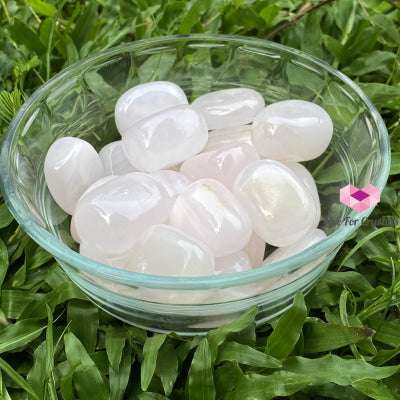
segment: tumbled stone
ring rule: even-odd
[[[207,141],[208,135],[206,124],[202,115],[190,106],[177,106],[160,112],[144,119],[127,130],[122,139],[125,152],[129,160],[134,167],[141,171],[150,172],[169,168],[200,152],[204,147]]]
[[[231,145],[205,153],[201,153],[184,161],[181,167],[180,172],[192,181],[194,181],[205,178],[211,178],[217,180],[222,183],[227,187],[231,189],[239,173],[248,165],[260,159],[260,158],[254,147],[245,143],[240,144],[235,144]]]
[[[54,142],[50,147],[45,158],[44,171],[46,182],[50,192],[57,204],[68,214],[72,214],[80,197],[87,188],[94,182],[102,177],[104,172],[102,163],[96,151],[91,144],[81,139],[73,137],[63,137]]]
[[[180,173],[172,170],[161,170],[151,173],[150,175],[165,188],[169,195],[172,201],[175,202],[176,198],[184,191],[191,182],[187,177]]]
[[[155,275],[183,277],[189,277],[213,275],[215,266],[215,261],[214,256],[211,251],[205,244],[175,228],[164,224],[159,224],[147,228],[137,239],[131,251],[128,269],[137,272]]]
[[[261,239],[258,235],[253,232],[251,237],[247,245],[242,249],[248,256],[250,260],[251,264],[253,268],[258,268],[262,263],[264,259],[265,249],[266,245],[265,241]]]
[[[271,253],[264,261],[263,265],[268,265],[285,259],[293,256],[303,251],[309,247],[326,238],[326,233],[319,229],[313,229],[307,233],[300,239],[294,243],[288,246],[278,248]]]
[[[233,88],[213,92],[205,94],[199,97],[192,103],[193,107],[200,111],[203,115],[206,121],[208,130],[239,126],[252,122],[254,118],[257,114],[265,105],[263,97],[259,93],[252,89],[246,88]]]
[[[122,142],[123,141],[119,140],[111,143],[105,146],[100,150],[99,155],[104,167],[104,175],[121,175],[132,172],[137,172],[137,169],[134,168],[127,158],[123,149]]]
[[[333,126],[331,118],[325,110],[319,106],[313,103],[301,100],[287,100],[274,103],[261,110],[254,119],[253,126],[254,128],[252,138],[253,143],[260,155],[266,158],[281,161],[304,161],[316,158],[322,154],[327,148],[331,140],[333,132]]]
[[[113,176],[109,180],[86,192],[79,201],[75,209],[74,218],[77,233],[82,242],[91,249],[107,256],[118,256],[127,252],[133,245],[137,237],[147,228],[152,225],[162,223],[167,220],[172,204],[170,197],[164,188],[153,178],[146,174],[136,172],[119,176]]]
[[[235,182],[233,191],[246,208],[252,221],[254,230],[258,236],[271,245],[280,247],[289,245],[300,239],[305,233],[312,229],[315,219],[316,211],[313,197],[308,189],[290,169],[278,161],[268,160],[260,160],[245,168]]]
[[[251,270],[252,266],[249,258],[247,254],[243,251],[238,252],[224,257],[215,258],[215,269],[214,274],[217,275],[234,273],[246,271]]]
[[[81,243],[79,249],[80,254],[97,262],[117,268],[126,269],[129,262],[129,254],[125,254],[115,257],[111,257],[101,253],[98,249],[93,249],[89,247],[83,243]]]
[[[75,221],[73,216],[72,216],[70,224],[70,232],[71,236],[75,242],[80,243],[81,241],[76,231]]]
[[[216,257],[223,257],[241,250],[249,241],[252,231],[251,223],[248,215],[244,207],[226,187],[218,181],[211,179],[202,179],[191,184],[187,188],[176,200],[172,209],[169,219],[169,223],[173,226],[183,231],[206,244],[212,250]]]
[[[251,125],[240,125],[240,126],[218,129],[209,132],[208,140],[203,152],[214,150],[219,148],[234,144],[245,143],[252,145],[252,141],[251,141],[253,126]]]
[[[314,179],[308,169],[302,165],[296,162],[283,162],[283,164],[289,168],[303,183],[307,187],[311,193],[314,200],[316,212],[315,220],[313,226],[315,229],[319,224],[321,216],[321,208],[319,196],[316,184]]]
[[[186,96],[182,89],[174,83],[165,81],[155,81],[138,85],[126,91],[118,100],[115,107],[115,119],[118,130],[122,136],[133,125],[145,118],[166,109],[174,106],[188,104]]]

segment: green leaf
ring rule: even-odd
[[[126,347],[124,351],[121,361],[117,370],[110,366],[109,370],[110,390],[110,399],[115,400],[123,400],[124,395],[126,392],[127,385],[128,385],[131,372],[132,357],[131,353],[132,351],[130,347]]]
[[[171,394],[174,385],[178,375],[178,360],[176,352],[172,342],[168,341],[161,347],[158,353],[156,366],[155,373],[160,379],[164,389],[165,395],[168,396]]]
[[[372,379],[363,379],[353,382],[352,385],[353,387],[362,393],[366,394],[370,398],[378,400],[396,400],[397,396],[395,397],[391,391],[387,388],[383,382]]]
[[[143,350],[143,362],[141,368],[141,387],[143,391],[146,391],[149,386],[155,372],[157,356],[160,349],[166,338],[166,334],[154,334],[154,336],[147,339],[144,345]]]
[[[126,340],[126,335],[123,329],[112,326],[106,328],[106,344],[105,342],[107,355],[111,367],[116,371],[118,371],[122,356]]]
[[[13,99],[15,98],[11,95],[7,96],[5,93],[9,94],[7,93],[9,92],[1,92],[0,95],[0,116],[1,114],[1,109],[2,107],[6,107],[4,97],[10,97],[12,103],[8,106],[10,108],[7,108],[7,113],[11,116],[9,117],[13,117],[18,110],[20,108],[21,104],[15,104],[15,103]],[[0,204],[0,228],[3,228],[9,225],[13,220],[14,219],[11,213],[5,203],[1,203],[3,204]]]
[[[4,241],[0,240],[0,289],[2,285],[6,275],[8,268],[9,261],[8,260],[8,255],[7,248],[3,242]]]
[[[41,0],[24,0],[38,13],[49,17],[53,16],[57,13],[57,9],[52,5]]]
[[[89,0],[83,9],[79,17],[76,22],[74,30],[72,31],[70,35],[75,44],[77,49],[80,49],[85,43],[91,31],[94,27],[96,23],[97,15],[97,11],[95,2],[93,0]]]
[[[0,354],[9,351],[22,347],[29,343],[40,335],[46,326],[41,322],[36,319],[26,319],[17,322],[11,325],[0,331]]]
[[[178,32],[182,34],[191,32],[193,26],[198,23],[202,16],[212,4],[211,0],[195,0],[190,6],[189,10],[184,16],[178,28]]]
[[[187,378],[187,391],[189,400],[214,400],[216,395],[213,376],[213,366],[210,348],[207,338],[204,338],[197,347]]]
[[[396,152],[391,154],[391,158],[390,175],[400,174],[400,152]]]
[[[278,368],[282,365],[280,361],[273,357],[263,353],[248,346],[233,342],[227,342],[222,344],[219,348],[218,355],[215,363],[218,364],[224,361],[237,361],[239,364],[243,364],[255,367],[268,368]]]
[[[282,360],[290,354],[295,346],[300,336],[302,328],[307,316],[307,308],[304,302],[304,297],[299,291],[296,295],[292,306],[280,317],[277,325],[267,341],[266,353],[280,360]]]
[[[269,375],[265,376],[255,374],[245,375],[237,382],[236,389],[225,397],[226,400],[241,400],[245,399],[258,400],[269,400],[279,396],[290,396],[306,387],[310,383],[311,379],[308,377],[285,371],[277,371]]]
[[[312,385],[321,385],[325,383],[332,382],[344,386],[351,385],[356,381],[362,379],[384,379],[396,373],[400,370],[400,366],[375,367],[367,362],[360,359],[347,359],[341,358],[335,355],[327,355],[320,358],[313,359],[309,359],[301,357],[293,357],[288,359],[283,362],[283,369],[291,372],[309,377]]]
[[[73,367],[80,362],[80,365],[76,368],[73,379],[74,384],[81,400],[110,400],[110,394],[108,389],[104,383],[101,375],[95,363],[90,357],[80,341],[76,337],[73,333],[67,333],[64,337],[65,351],[69,365]]]
[[[214,379],[216,391],[216,395],[217,399],[223,398],[227,393],[232,391],[236,386],[239,381],[244,375],[237,362],[233,361],[234,362],[227,362],[222,365],[215,370],[214,375]]]
[[[168,400],[168,398],[164,396],[157,393],[149,392],[145,392],[143,393],[142,393],[138,396],[139,400]]]
[[[31,29],[24,23],[17,18],[14,18],[13,24],[8,27],[11,37],[17,44],[25,45],[28,49],[33,50],[36,54],[41,55],[45,53],[46,49],[35,32]]]
[[[63,400],[75,400],[73,385],[73,377],[78,367],[79,367],[81,363],[79,360],[74,366],[70,366],[68,372],[62,377],[60,385],[61,392]]]
[[[320,19],[316,13],[310,13],[306,15],[305,21],[304,32],[302,39],[302,50],[318,58],[322,58],[323,54],[322,49],[322,34],[320,24]]]
[[[366,327],[350,327],[338,324],[332,324],[320,322],[306,322],[303,327],[304,343],[304,352],[307,354],[333,350],[350,344],[356,343],[369,337],[375,332],[371,329]]]
[[[375,51],[367,54],[367,55],[358,57],[352,64],[343,68],[343,72],[350,75],[357,76],[362,76],[372,72],[379,71],[383,72],[387,75],[390,75],[391,70],[393,61],[396,59],[396,54],[391,53],[393,52],[375,50]]]

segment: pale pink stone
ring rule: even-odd
[[[106,255],[101,253],[98,249],[92,249],[83,243],[81,243],[79,249],[80,254],[86,257],[103,264],[111,266],[117,268],[124,269],[127,267],[129,260],[129,254],[124,254],[117,257],[110,257]]]
[[[246,271],[251,270],[252,268],[250,260],[246,253],[243,250],[238,252],[224,257],[216,258],[215,261],[215,269],[214,274],[217,275],[234,273]]]
[[[254,162],[259,160],[260,158],[254,147],[245,143],[240,144],[234,144],[208,152],[199,154],[184,161],[181,167],[180,172],[192,181],[194,181],[205,178],[211,178],[217,180],[222,183],[227,187],[231,189],[239,173],[247,166]]]
[[[250,239],[250,240],[243,250],[248,256],[251,262],[252,267],[255,268],[259,267],[262,263],[264,259],[265,249],[266,245],[265,241],[260,238],[254,231]]]
[[[321,216],[321,208],[320,201],[316,184],[314,179],[308,169],[301,164],[296,162],[283,162],[283,164],[287,166],[304,184],[308,188],[311,193],[314,200],[315,205],[316,213],[315,219],[313,227],[316,228],[319,224]]]
[[[89,248],[111,257],[119,256],[129,251],[138,236],[148,227],[152,225],[165,222],[168,217],[172,204],[170,197],[164,188],[153,178],[146,174],[136,172],[120,176],[113,176],[107,181],[93,189],[89,188],[79,201],[76,207],[74,215],[76,230],[79,237]]]
[[[202,152],[205,152],[217,149],[226,146],[233,144],[245,143],[253,145],[251,138],[253,129],[252,125],[242,125],[234,127],[217,129],[210,132],[206,146]]]
[[[205,276],[214,274],[215,262],[214,256],[209,248],[203,243],[181,231],[171,226],[161,224],[148,227],[137,239],[130,253],[129,264],[128,269],[137,272],[155,275],[166,276],[187,277],[192,276]]]
[[[165,188],[174,203],[179,194],[180,194],[184,191],[191,182],[187,177],[180,173],[172,170],[162,170],[151,173],[150,175]]]
[[[105,173],[105,175],[121,175],[132,172],[138,172],[130,163],[127,158],[123,149],[122,142],[121,140],[110,143],[105,146],[100,150],[99,155],[102,161]]]
[[[70,232],[71,236],[75,242],[80,243],[81,241],[76,231],[75,221],[73,216],[72,216],[70,224]]]
[[[241,250],[248,242],[251,236],[252,228],[250,220],[246,210],[230,191],[221,183],[212,179],[202,179],[191,184],[187,188],[177,199],[170,214],[169,223],[177,228],[198,239],[210,247],[216,257],[223,257]]]

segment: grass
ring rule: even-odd
[[[52,257],[33,242],[18,226],[3,202],[0,209],[0,399],[81,400],[240,399],[364,399],[391,400],[400,399],[400,319],[399,228],[362,227],[344,245],[320,282],[306,298],[298,294],[292,307],[273,324],[254,327],[255,308],[250,310],[233,323],[210,332],[205,338],[183,339],[174,334],[153,334],[115,320],[90,303],[64,275]],[[243,0],[211,0],[169,1],[154,0],[84,1],[62,0],[0,0],[0,134],[4,134],[8,124],[19,107],[40,85],[65,67],[86,56],[121,43],[161,35],[195,32],[238,34],[264,38],[303,50],[325,60],[357,82],[372,99],[386,122],[392,146],[392,164],[389,182],[371,218],[376,219],[385,216],[399,218],[400,121],[400,5],[399,1],[357,0],[322,1],[264,0],[250,2]]]

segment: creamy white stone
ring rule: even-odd
[[[80,197],[87,188],[94,182],[102,177],[104,172],[102,163],[96,151],[91,144],[81,139],[73,137],[63,137],[54,142],[50,147],[46,155],[44,166],[44,172],[47,185],[52,196],[59,206],[68,214],[72,214]]]
[[[134,168],[127,158],[123,149],[122,142],[123,141],[119,140],[111,143],[103,147],[99,152],[99,156],[103,164],[104,170],[105,175],[121,175],[132,172],[137,172],[137,169]]]
[[[129,263],[129,269],[137,272],[156,275],[184,277],[205,276],[214,274],[215,259],[210,249],[203,243],[181,231],[173,227],[161,224],[148,227],[137,239],[131,251]]]
[[[220,148],[209,152],[199,154],[184,161],[181,167],[180,172],[192,181],[194,181],[205,178],[210,178],[215,179],[222,183],[227,187],[231,189],[239,173],[247,166],[260,159],[260,158],[254,147],[246,143],[239,143]]]
[[[118,100],[115,107],[115,119],[117,127],[121,135],[124,135],[127,130],[133,125],[145,118],[168,108],[179,105],[188,104],[186,96],[182,89],[174,83],[165,81],[155,81],[138,85],[126,91]]]
[[[258,268],[262,263],[264,259],[265,249],[266,245],[265,241],[261,239],[258,235],[253,232],[251,237],[247,245],[242,249],[248,256],[250,260],[251,264],[253,268]]]
[[[309,247],[326,238],[326,233],[319,229],[313,229],[307,233],[300,239],[294,243],[290,245],[285,247],[281,247],[273,251],[264,261],[263,265],[268,265],[282,260],[293,256],[303,251]]]
[[[102,254],[113,257],[126,253],[133,245],[137,237],[148,227],[152,225],[165,222],[168,217],[172,203],[167,191],[153,178],[146,174],[134,172],[126,175],[112,177],[107,181],[93,189],[89,189],[81,198],[76,207],[74,216],[77,233],[82,242],[94,251],[98,251]]]
[[[80,254],[86,257],[103,264],[111,266],[117,268],[123,269],[127,268],[129,261],[129,254],[124,254],[117,257],[111,257],[101,253],[98,249],[93,249],[89,247],[83,243],[81,243],[79,249]]]
[[[253,143],[260,155],[266,158],[282,161],[304,161],[316,158],[322,154],[328,146],[331,140],[333,132],[333,125],[331,119],[326,111],[319,106],[313,103],[301,100],[286,100],[280,102],[274,103],[268,106],[257,114],[253,123],[254,128],[252,138]]]
[[[251,236],[252,228],[248,214],[243,206],[235,197],[224,185],[217,181],[212,179],[202,179],[191,184],[187,188],[176,200],[172,209],[169,219],[170,224],[203,242],[210,247],[216,257],[223,257],[241,250],[248,242]]]
[[[76,231],[75,221],[73,215],[72,216],[70,224],[70,232],[71,236],[75,242],[80,243],[81,241]]]
[[[258,236],[271,245],[280,247],[289,245],[300,239],[305,233],[312,229],[315,219],[316,211],[313,197],[308,189],[291,170],[281,163],[273,160],[262,160],[249,165],[239,176],[234,185],[234,192],[246,208],[253,223],[253,227]]]
[[[252,122],[256,115],[265,105],[264,100],[260,94],[253,89],[245,88],[233,88],[213,92],[202,95],[193,101],[192,105],[203,114],[209,130],[215,129],[233,127],[246,124]]]
[[[252,125],[242,125],[234,127],[217,129],[210,132],[209,133],[208,141],[205,148],[204,148],[203,152],[214,150],[222,147],[234,144],[245,143],[253,145],[251,140],[253,127]]]
[[[283,164],[287,166],[303,183],[307,187],[311,193],[314,200],[316,212],[315,220],[313,226],[315,229],[319,224],[321,216],[321,208],[319,196],[316,184],[314,179],[308,169],[302,165],[296,162],[283,162]]]
[[[206,124],[202,115],[190,106],[176,106],[146,118],[142,120],[128,129],[122,138],[122,142],[124,147],[125,152],[131,164],[139,170],[146,172],[152,172],[162,169],[166,169],[171,167],[200,152],[204,147],[207,141],[208,135]]]
[[[184,191],[191,182],[187,177],[180,173],[172,170],[162,170],[151,173],[150,175],[165,188],[174,203],[179,194],[180,194]]]
[[[238,252],[224,257],[215,258],[215,269],[214,274],[217,275],[234,273],[246,271],[251,270],[252,266],[249,258],[247,254],[243,251]]]

